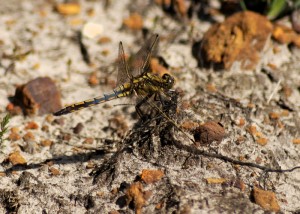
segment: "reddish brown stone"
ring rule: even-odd
[[[16,141],[20,139],[22,137],[17,133],[11,132],[8,138],[12,141]]]
[[[214,63],[217,67],[221,67],[226,69],[230,68],[235,61],[241,61],[241,67],[245,69],[254,69],[259,59],[259,54],[263,49],[268,38],[272,31],[272,24],[266,17],[256,13],[248,11],[242,12],[236,13],[228,18],[222,23],[213,25],[205,34],[201,43],[201,54],[194,53],[197,55],[199,63],[203,61],[203,59],[209,64]]]
[[[29,142],[36,140],[35,139],[35,137],[33,133],[29,131],[23,136],[24,141]]]
[[[80,4],[76,3],[59,3],[61,4],[57,4],[55,8],[57,12],[63,15],[78,15],[76,14],[80,13],[81,8]]]
[[[49,126],[47,125],[43,125],[41,129],[43,132],[49,132]]]
[[[98,76],[97,78],[97,74],[98,73],[94,72],[89,76],[88,81],[88,82],[90,86],[94,86],[99,85],[99,81],[100,83]]]
[[[58,118],[57,118],[53,120],[53,124],[57,124],[61,126],[63,126],[65,122],[65,119],[62,117]]]
[[[37,123],[33,121],[29,122],[28,122],[25,128],[26,129],[38,129],[39,127]]]
[[[264,210],[269,211],[278,212],[280,211],[280,207],[277,200],[275,193],[270,191],[267,191],[254,187],[253,192],[254,199],[257,204],[261,206]]]
[[[18,115],[22,114],[22,110],[20,106],[17,106],[12,103],[9,103],[6,108],[7,111],[12,115]]]
[[[263,137],[260,137],[256,139],[256,142],[262,146],[264,146],[268,143],[268,139]]]
[[[78,134],[83,130],[84,126],[82,123],[78,123],[73,129],[73,133],[76,134]]]
[[[127,27],[133,30],[138,30],[142,29],[143,25],[143,20],[141,16],[137,13],[134,13],[132,14],[127,18],[123,20],[123,24]]]
[[[297,46],[298,47],[300,47],[300,35],[298,34],[292,29],[288,27],[281,25],[279,25],[277,24],[274,29],[273,32],[273,38],[277,40],[278,42],[286,44],[290,44],[291,43]]]
[[[12,141],[16,141],[21,139],[21,137],[19,133],[20,131],[18,127],[12,127],[10,130],[10,135],[9,133],[8,139],[10,139]]]
[[[205,123],[204,124],[199,126],[194,132],[194,138],[196,142],[199,142],[203,144],[210,144],[214,141],[220,143],[222,139],[226,136],[225,129],[219,124],[215,122],[211,121]]]
[[[54,143],[50,140],[43,140],[42,142],[41,140],[41,145],[45,147],[49,147]]]
[[[225,178],[206,178],[206,182],[209,184],[222,184],[227,181]]]
[[[148,184],[158,182],[156,181],[162,180],[160,179],[164,176],[164,172],[160,170],[151,170],[145,169],[143,170],[142,171],[141,178],[144,182]]]
[[[9,161],[14,165],[19,165],[26,164],[27,162],[24,158],[20,153],[21,152],[17,151],[12,153],[11,153],[8,158]]]
[[[131,203],[135,204],[134,205],[135,211],[136,214],[141,214],[142,212],[142,208],[145,204],[146,203],[146,199],[144,197],[143,187],[141,183],[139,182],[135,182],[137,183],[134,183],[127,189],[125,194],[126,198],[126,201],[128,205]]]
[[[153,73],[158,74],[160,76],[161,76],[166,73],[169,73],[168,69],[162,65],[160,64],[159,59],[155,58],[152,58],[150,62],[150,66]]]
[[[50,78],[46,77],[41,77],[34,79],[23,85],[17,87],[15,95],[15,103],[20,106],[21,106],[25,114],[31,115],[36,114],[41,115],[54,112],[58,110],[62,107],[60,99],[60,94],[54,82]]]
[[[99,45],[100,44],[104,44],[109,43],[112,41],[110,37],[104,36],[102,38],[101,36],[98,40]]]
[[[87,138],[82,142],[85,144],[93,144],[94,140],[94,138],[89,137]]]
[[[72,136],[70,135],[72,134],[66,133],[62,135],[62,139],[65,141],[70,141]]]
[[[53,167],[50,167],[49,170],[52,175],[56,176],[61,174],[61,172],[57,169]]]

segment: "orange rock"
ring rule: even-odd
[[[12,141],[16,141],[20,139],[21,139],[21,137],[18,133],[12,132],[11,132],[8,138]]]
[[[256,126],[252,125],[251,125],[247,127],[247,131],[252,135],[255,135],[257,132]]]
[[[289,116],[289,111],[287,110],[281,110],[283,111],[279,114],[283,117],[285,117]]]
[[[300,144],[300,138],[297,138],[292,140],[293,144]]]
[[[10,130],[11,134],[10,132],[9,138],[10,140],[15,141],[20,139],[21,137],[19,134],[20,131],[18,127],[12,127]]]
[[[205,34],[202,41],[201,50],[201,54],[199,54],[209,64],[212,62],[227,69],[230,68],[235,61],[241,62],[241,67],[245,69],[254,69],[260,57],[260,53],[263,49],[268,38],[272,31],[272,24],[266,17],[254,12],[245,11],[243,12],[236,13],[229,17],[222,23],[213,25]],[[198,61],[203,59],[198,59]]]
[[[49,147],[54,143],[50,140],[43,140],[42,142],[41,140],[41,145],[45,147]]]
[[[25,128],[26,129],[38,129],[39,127],[37,123],[33,121],[29,122],[28,122]]]
[[[263,190],[256,187],[254,187],[253,192],[253,194],[255,202],[265,210],[268,211],[278,212],[280,211],[280,207],[277,200],[276,196],[274,192],[268,191]]]
[[[99,80],[97,76],[96,72],[94,72],[89,76],[88,81],[88,82],[90,86],[94,86],[99,85]]]
[[[176,7],[179,13],[182,17],[185,17],[187,14],[187,8],[185,0],[177,0],[176,2],[175,0]]]
[[[164,205],[164,201],[159,202],[157,205],[156,203],[155,209],[159,209],[158,210],[162,209]]]
[[[127,205],[128,204],[133,203],[135,209],[135,213],[137,214],[141,214],[142,212],[142,207],[145,205],[146,201],[144,197],[143,188],[142,184],[139,182],[135,182],[137,183],[134,183],[127,189],[125,194],[126,198]]]
[[[61,3],[56,5],[56,9],[60,14],[65,15],[76,15],[80,13],[81,7],[78,3]]]
[[[217,89],[215,85],[210,83],[209,82],[206,86],[206,89],[210,92],[215,93],[213,92],[217,92]]]
[[[280,115],[278,113],[274,112],[270,112],[269,115],[270,119],[276,120],[279,119]]]
[[[166,73],[170,73],[169,72],[163,65],[159,64],[159,60],[156,58],[152,58],[150,62],[150,66],[153,73],[158,74],[160,76],[161,76]]]
[[[256,142],[261,145],[264,146],[266,145],[268,141],[267,138],[261,137],[257,139],[256,138]]]
[[[138,30],[142,29],[143,25],[143,20],[141,16],[137,13],[134,13],[132,14],[127,18],[123,20],[123,24],[127,27],[133,30]]]
[[[59,170],[53,167],[50,167],[49,170],[52,175],[56,176],[61,174]]]
[[[282,25],[277,24],[274,28],[272,35],[274,39],[281,43],[288,44],[292,43],[298,47],[300,47],[300,35],[296,33],[293,29]]]
[[[258,138],[264,137],[262,136],[264,135],[260,132],[256,132],[254,136]]]
[[[83,143],[86,144],[93,144],[94,138],[89,137],[85,139]]]
[[[14,109],[14,104],[13,103],[9,103],[6,107],[6,110],[10,112],[11,111]]]
[[[32,132],[28,131],[23,137],[23,138],[26,142],[35,140],[35,137]]]
[[[9,161],[14,165],[19,165],[17,164],[23,165],[21,164],[26,164],[27,162],[23,156],[21,155],[19,151],[14,151],[16,152],[11,153],[8,158]]]
[[[244,124],[246,123],[244,118],[240,118],[238,126],[242,127],[242,126],[246,125]]]
[[[20,106],[17,106],[12,103],[10,103],[6,106],[6,110],[12,115],[18,115],[22,114],[22,110]]]
[[[104,37],[100,37],[98,40],[99,45],[100,44],[104,44],[109,43],[111,42],[111,38],[106,36],[102,36]]]
[[[158,182],[156,181],[162,180],[160,179],[164,176],[164,172],[160,170],[151,170],[145,169],[143,170],[142,171],[141,178],[144,182],[148,184]]]
[[[180,126],[182,128],[189,131],[193,130],[199,126],[199,124],[195,122],[191,121],[185,121],[181,123]]]
[[[222,184],[227,181],[225,178],[206,178],[206,182],[209,184]]]

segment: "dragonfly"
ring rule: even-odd
[[[135,106],[136,110],[141,118],[143,114],[141,107],[144,103],[149,102],[148,100],[153,97],[155,100],[162,99],[162,94],[167,95],[174,85],[175,84],[175,80],[173,76],[167,73],[160,76],[151,73],[150,64],[150,60],[153,52],[156,48],[159,38],[157,34],[151,36],[140,49],[132,58],[128,63],[127,63],[122,42],[119,43],[118,63],[117,86],[113,91],[113,92],[97,97],[70,105],[54,113],[55,116],[59,116],[71,113],[79,110],[110,101],[119,98],[125,97],[129,97],[135,95],[139,96],[139,100]]]

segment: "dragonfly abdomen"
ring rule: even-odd
[[[58,116],[66,114],[83,109],[89,107],[103,103],[117,98],[122,97],[128,96],[130,93],[129,89],[128,91],[124,86],[121,86],[114,90],[113,93],[108,94],[104,94],[104,95],[100,97],[96,97],[92,99],[87,100],[70,105],[64,108],[59,111],[54,113],[55,116]]]

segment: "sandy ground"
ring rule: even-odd
[[[161,36],[159,52],[170,66],[169,70],[176,78],[175,90],[180,88],[183,95],[178,102],[190,105],[181,112],[181,118],[173,118],[176,122],[191,121],[198,124],[213,120],[222,123],[227,135],[221,142],[200,148],[214,154],[218,153],[236,160],[255,163],[273,168],[287,169],[300,165],[300,145],[295,143],[300,137],[300,93],[300,50],[277,44],[270,40],[262,54],[262,60],[254,71],[243,71],[235,67],[230,71],[215,72],[211,69],[199,69],[191,50],[193,42],[200,39],[211,23],[194,19],[193,24],[175,20],[168,16],[157,6],[138,1],[112,1],[106,10],[102,1],[81,1],[81,12],[74,16],[63,16],[53,9],[55,4],[51,1],[13,0],[0,0],[0,53],[2,57],[0,71],[0,119],[6,115],[6,107],[9,103],[9,97],[14,95],[16,86],[27,82],[37,77],[47,76],[53,79],[61,92],[63,105],[91,98],[112,90],[116,74],[114,64],[117,57],[119,40],[123,42],[126,53],[134,53],[142,44],[142,33],[122,27],[123,19],[135,10],[143,14],[144,27]],[[282,213],[298,213],[300,209],[300,169],[285,173],[265,173],[255,167],[239,166],[221,159],[200,155],[181,149],[179,145],[194,146],[187,136],[194,138],[188,131],[184,133],[176,128],[167,129],[172,125],[155,121],[144,123],[137,118],[132,105],[121,106],[117,100],[103,105],[90,108],[64,116],[60,122],[53,122],[56,118],[49,115],[37,116],[13,115],[8,127],[18,127],[21,138],[16,141],[7,140],[1,145],[0,162],[0,198],[0,213],[16,212],[25,213],[138,213],[140,205],[142,213],[223,213],[264,213],[264,209],[253,201],[253,187],[274,192]],[[89,22],[99,24],[103,31],[94,39],[83,38],[83,42],[87,47],[93,65],[87,65],[82,58],[76,38],[76,32]],[[141,172],[146,169],[163,171],[164,177],[148,184],[141,180]],[[26,166],[14,166],[6,158],[17,150],[26,161]],[[14,69],[6,70],[13,60],[2,56],[11,54],[15,51],[20,54],[32,51],[25,58],[15,61]],[[100,79],[100,83],[92,87],[88,84],[88,78],[94,71]],[[261,69],[267,69],[267,63],[275,64],[277,68],[273,78]],[[128,191],[136,181],[139,186],[130,200]],[[110,37],[110,43],[98,44],[99,37]],[[32,120],[39,128],[31,130],[25,128]],[[74,133],[74,127],[81,122],[83,127],[79,134]],[[270,54],[275,46],[279,49],[278,55]],[[24,137],[30,131],[34,138],[29,140]],[[51,146],[42,146],[45,140],[51,141]],[[208,85],[214,85],[219,92],[214,92]],[[95,10],[93,17],[87,14],[91,9]],[[249,131],[249,127],[256,127],[256,133]],[[279,118],[271,117],[275,112]],[[211,185],[209,179],[216,179]],[[290,93],[287,98],[283,93]],[[131,102],[127,100],[120,103]]]

